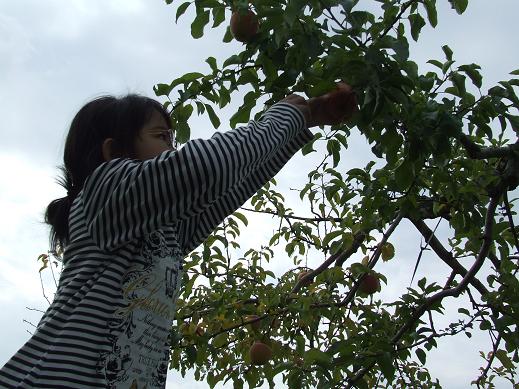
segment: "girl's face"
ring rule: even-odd
[[[166,151],[176,149],[173,145],[173,132],[169,128],[165,120],[157,110],[153,110],[150,120],[141,128],[134,144],[137,159],[142,160],[146,160],[151,159]],[[105,161],[108,161],[112,159],[112,148],[113,138],[109,138],[104,140],[102,147],[103,156]]]
[[[135,143],[135,150],[138,159],[143,160],[151,159],[168,150],[173,150],[174,148],[172,143],[173,132],[170,130],[168,125],[162,115],[158,111],[153,110],[151,118],[143,127],[140,131]]]

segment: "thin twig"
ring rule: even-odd
[[[323,218],[321,217],[317,218],[313,218],[303,217],[291,215],[284,215],[285,219],[286,218],[297,220],[300,220],[311,223],[312,222],[324,222],[331,221],[339,223],[343,221],[345,219],[341,218]],[[270,211],[268,210],[257,210],[245,207],[240,207],[240,209],[247,211],[258,213],[269,214],[269,215],[280,216],[279,212]]]
[[[499,334],[496,340],[493,345],[493,350],[491,354],[487,364],[483,371],[476,381],[476,385],[480,386],[480,382],[487,377],[488,372],[493,362],[498,348],[501,340],[501,334]]]

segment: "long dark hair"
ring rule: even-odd
[[[56,182],[67,190],[68,195],[52,201],[46,208],[44,219],[45,223],[50,225],[50,234],[49,238],[50,252],[57,258],[69,242],[69,229],[68,220],[71,206],[76,196],[80,192],[87,177],[99,166],[105,161],[102,152],[103,141],[108,138],[113,138],[112,147],[112,158],[127,158],[136,159],[135,150],[135,141],[139,135],[140,129],[150,120],[153,110],[157,110],[165,119],[166,123],[170,123],[169,114],[160,102],[147,97],[135,94],[129,94],[122,97],[102,96],[87,103],[78,111],[71,123],[64,147],[64,164],[58,167],[62,175]]]

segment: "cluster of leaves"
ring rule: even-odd
[[[248,249],[243,257],[232,263],[228,249],[239,249],[240,224],[248,225],[244,214],[236,212],[189,256],[186,276],[178,306],[178,325],[172,329],[171,367],[183,371],[193,368],[197,379],[205,379],[210,386],[232,380],[235,387],[256,387],[280,374],[291,387],[441,387],[423,366],[438,337],[464,333],[469,337],[476,323],[493,337],[493,348],[475,384],[488,386],[496,375],[515,381],[514,367],[519,361],[518,234],[513,222],[513,204],[506,195],[519,184],[519,148],[507,138],[519,131],[517,77],[484,91],[481,70],[477,64],[457,64],[451,49],[443,45],[444,59],[430,59],[430,70],[423,74],[409,56],[409,38],[418,41],[423,27],[438,24],[436,0],[380,0],[380,17],[360,8],[359,0],[256,0],[251,6],[247,0],[198,0],[182,2],[167,0],[176,7],[176,21],[192,6],[196,13],[190,29],[193,39],[201,38],[210,22],[213,29],[228,21],[232,11],[252,7],[260,19],[260,33],[239,52],[219,64],[213,56],[206,59],[210,73],[191,72],[154,87],[156,95],[165,97],[180,144],[190,139],[189,119],[196,108],[198,115],[207,114],[216,130],[221,123],[214,109],[227,106],[238,88],[249,88],[239,108],[230,120],[230,127],[249,121],[259,99],[265,97],[267,106],[296,91],[311,97],[324,94],[340,79],[353,86],[360,104],[360,112],[350,123],[317,131],[313,140],[303,148],[303,155],[313,154],[315,142],[325,142],[327,152],[321,164],[308,173],[309,182],[300,190],[300,198],[308,201],[313,218],[296,217],[275,188],[274,178],[251,198],[254,211],[278,216],[280,226],[266,247]],[[404,218],[412,222],[451,273],[444,286],[423,279],[394,302],[369,301],[358,289],[360,275],[373,271],[378,259],[391,260],[395,250],[387,239]],[[372,146],[373,161],[342,173],[337,169],[354,126]],[[443,330],[435,330],[432,313],[445,314],[443,298],[467,295],[473,307],[459,311],[462,319]],[[301,258],[312,248],[331,257],[313,274],[313,282],[303,289],[295,274],[304,269]],[[282,238],[296,268],[278,277],[268,269],[268,263]],[[249,365],[248,349],[254,339],[266,341],[274,349],[274,361],[262,367]],[[423,220],[446,219],[453,233],[447,250]],[[242,318],[251,314],[260,316],[260,330],[252,330]],[[484,260],[491,260],[492,274],[484,281],[478,274]],[[466,10],[469,0],[448,0],[458,15]],[[366,258],[359,263],[345,262],[360,251]],[[474,259],[468,270],[457,259],[465,256]],[[233,40],[228,27],[222,42]],[[491,366],[497,358],[503,367]],[[206,332],[197,334],[199,324]]]

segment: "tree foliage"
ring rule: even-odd
[[[308,173],[308,182],[299,190],[301,200],[306,200],[313,217],[296,216],[277,190],[274,178],[250,199],[255,211],[276,216],[278,228],[266,246],[244,249],[244,257],[232,261],[229,252],[239,248],[240,228],[249,224],[244,212],[233,213],[187,260],[187,272],[178,306],[177,326],[172,329],[171,369],[194,370],[195,377],[214,387],[216,383],[231,381],[235,388],[258,386],[280,374],[289,387],[310,388],[441,387],[424,366],[429,351],[436,347],[438,338],[476,331],[488,332],[494,348],[488,353],[482,351],[483,366],[472,384],[491,388],[497,375],[517,385],[519,334],[518,230],[514,224],[513,202],[508,195],[519,184],[519,149],[517,139],[519,128],[518,70],[511,72],[512,78],[484,91],[480,65],[457,63],[454,52],[445,44],[442,58],[428,60],[431,70],[424,72],[410,59],[409,40],[419,41],[422,28],[428,23],[434,28],[438,22],[436,0],[378,0],[379,14],[370,13],[359,0],[265,0],[247,1],[199,0],[182,2],[168,0],[176,9],[177,21],[191,7],[195,12],[190,28],[194,40],[230,19],[232,11],[252,9],[260,19],[260,32],[254,39],[220,64],[211,55],[206,61],[211,69],[206,73],[191,72],[153,88],[157,96],[166,96],[180,143],[190,138],[189,119],[193,112],[207,114],[215,129],[221,124],[215,110],[227,106],[240,87],[248,90],[230,121],[231,128],[248,121],[259,99],[266,98],[266,107],[295,91],[310,97],[327,93],[340,79],[355,87],[361,110],[348,124],[322,128],[303,150],[303,155],[313,154],[315,142],[325,142],[327,151],[318,167]],[[357,290],[363,275],[369,272],[386,281],[375,265],[393,259],[397,250],[388,240],[404,219],[411,222],[426,242],[422,249],[430,248],[450,274],[441,285],[424,277],[395,301],[380,301]],[[373,162],[343,172],[337,168],[354,128],[358,129],[372,147]],[[247,350],[255,339],[263,340],[274,349],[274,358],[266,366],[251,366]],[[267,268],[277,245],[282,245],[296,267],[279,277]],[[296,278],[310,249],[324,253],[326,260],[305,278],[309,285]],[[453,238],[443,243],[425,221],[446,221]],[[446,300],[466,295],[472,304],[455,312],[445,310]],[[432,314],[458,318],[445,329],[435,328]],[[468,0],[449,0],[453,10],[461,15],[468,7]],[[256,314],[261,327],[255,331],[243,317]],[[491,270],[486,279],[480,269],[488,263]],[[222,42],[233,40],[228,27]],[[195,333],[199,325],[206,329],[202,337]]]

